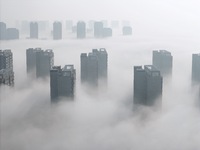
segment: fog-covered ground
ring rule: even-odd
[[[200,150],[200,126],[199,107],[197,99],[198,93],[197,87],[191,87],[191,69],[192,53],[199,52],[200,45],[197,36],[143,36],[136,35],[128,37],[118,36],[106,39],[91,39],[77,40],[74,38],[66,38],[60,41],[46,40],[27,40],[5,41],[1,42],[1,49],[12,49],[14,60],[15,88],[9,88],[5,86],[1,87],[0,95],[1,119],[0,125],[1,135],[1,143],[0,145],[2,150],[33,150],[37,149],[42,150],[109,150],[113,149],[118,150],[159,150],[163,149],[172,150]],[[76,93],[76,97],[74,101],[66,101],[54,106],[50,105],[50,96],[49,79],[43,80],[31,80],[27,78],[26,71],[26,49],[32,47],[40,47],[43,49],[53,49],[54,55],[55,65],[74,64],[77,72]],[[152,50],[165,49],[171,52],[174,60],[172,77],[168,78],[164,78],[163,90],[162,107],[162,111],[154,111],[148,108],[143,108],[137,113],[133,111],[133,66],[151,64],[152,58]],[[80,54],[83,52],[89,52],[94,48],[106,48],[108,55],[108,87],[101,86],[97,91],[80,85]]]

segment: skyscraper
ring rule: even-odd
[[[157,99],[161,97],[162,95],[162,76],[160,75],[160,71],[155,68],[154,66],[150,65],[145,65],[143,70],[142,66],[134,66],[134,104],[139,105],[151,106],[155,104]]]
[[[128,26],[124,26],[122,30],[124,36],[125,35],[132,35],[132,27]]]
[[[54,66],[50,71],[50,86],[51,98],[51,102],[57,102],[61,99],[65,97],[72,99],[74,98],[75,90],[75,89],[76,71],[73,65],[65,65],[63,69],[61,69],[61,66]]]
[[[53,39],[56,40],[62,39],[62,23],[60,22],[54,22],[53,25]]]
[[[94,25],[94,37],[97,38],[102,38],[103,34],[103,23],[101,22],[95,22]]]
[[[7,28],[6,33],[6,39],[9,40],[19,39],[19,30],[15,28]]]
[[[38,23],[36,22],[31,22],[30,25],[30,38],[33,39],[38,39]]]
[[[0,86],[1,84],[12,85],[10,86],[14,85],[14,79],[13,64],[13,55],[11,51],[12,50],[0,50]]]
[[[77,24],[77,38],[80,39],[81,39],[86,37],[86,26],[85,22],[81,21],[80,20]]]
[[[198,54],[192,54],[192,79],[193,83],[200,83],[200,53]]]
[[[157,50],[153,51],[152,65],[153,64],[159,71],[160,69],[161,74],[163,75],[170,74],[172,73],[173,57],[170,52],[169,52],[165,50],[163,50],[155,51]]]
[[[89,83],[89,85],[97,86],[99,80],[107,80],[107,53],[105,48],[101,48],[100,50],[94,49],[93,49],[92,53],[90,53],[87,55],[86,53],[82,53],[81,56],[81,82],[84,83],[84,82]]]
[[[54,63],[54,54],[52,50],[50,49],[45,50],[45,51],[40,48],[30,48],[26,50],[26,57],[27,69],[27,73],[33,77],[37,77],[37,78],[41,77],[45,77],[49,75],[51,69]]]
[[[0,22],[0,40],[6,40],[6,24],[4,22]]]

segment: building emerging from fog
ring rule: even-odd
[[[77,24],[77,37],[78,39],[82,39],[86,37],[86,26],[85,22],[79,21]]]
[[[0,22],[0,40],[6,40],[6,24],[4,22]]]
[[[124,26],[122,30],[124,36],[125,35],[132,35],[132,27],[128,26]]]
[[[0,85],[3,84],[13,86],[14,84],[14,79],[13,64],[13,55],[11,51],[12,50],[0,50]]]
[[[94,37],[97,38],[102,38],[103,34],[103,22],[95,22],[94,25]]]
[[[58,40],[62,39],[62,23],[60,22],[54,22],[53,25],[53,38],[54,40]]]
[[[61,99],[65,97],[73,99],[74,98],[75,90],[75,89],[76,71],[73,65],[65,65],[64,68],[61,69],[61,66],[54,66],[50,71],[50,86],[51,98],[51,102],[57,102]]]
[[[160,71],[155,68],[154,66],[150,65],[145,65],[143,70],[142,66],[134,66],[134,104],[139,105],[151,106],[155,104],[156,100],[162,96],[162,76],[160,75]]]
[[[96,86],[98,85],[98,81],[101,80],[101,79],[106,81],[107,79],[107,53],[105,48],[100,48],[100,50],[95,49],[94,48],[92,52],[87,55],[87,53],[82,53],[80,57],[81,57],[81,82],[83,83],[85,82],[91,85]]]
[[[193,83],[200,83],[200,53],[198,54],[192,54],[192,79]]]
[[[33,39],[38,39],[38,23],[36,22],[31,22],[30,25],[30,38]]]
[[[160,71],[162,75],[171,74],[172,72],[173,61],[173,57],[170,52],[169,52],[165,50],[163,50],[155,51],[157,50],[153,51],[153,53],[152,64]]]
[[[30,48],[26,50],[26,59],[27,69],[27,73],[33,77],[39,78],[40,77],[45,78],[43,77],[49,76],[50,70],[54,64],[54,54],[52,50],[50,49],[45,50],[45,51],[40,48]]]

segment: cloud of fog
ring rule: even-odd
[[[0,128],[1,131],[0,146],[2,150],[14,149],[17,150],[33,150],[37,149],[42,150],[62,150],[66,149],[75,150],[99,150],[115,149],[118,150],[147,150],[158,150],[162,149],[175,150],[179,149],[184,150],[199,150],[200,130],[200,125],[199,108],[196,104],[196,99],[198,91],[197,87],[191,88],[191,54],[195,52],[199,48],[199,44],[196,39],[190,39],[190,41],[186,38],[180,39],[172,38],[160,39],[137,36],[139,37],[116,37],[101,40],[89,39],[82,40],[68,39],[58,41],[46,40],[48,41],[32,40],[7,41],[1,42],[1,49],[11,48],[14,56],[15,88],[1,87],[0,96],[1,117]],[[44,49],[51,48],[54,52],[55,65],[74,64],[77,71],[77,84],[75,101],[62,102],[55,106],[50,105],[50,92],[48,79],[33,81],[27,78],[26,73],[25,50],[30,47],[40,47]],[[174,59],[173,74],[171,79],[164,79],[162,111],[156,112],[148,108],[142,108],[138,114],[132,110],[133,106],[132,92],[133,90],[133,66],[151,64],[152,52],[155,49],[166,49],[172,52]],[[101,87],[95,94],[91,94],[88,90],[80,85],[80,53],[85,52],[89,52],[94,48],[100,48],[105,47],[108,53],[108,84],[107,91]]]

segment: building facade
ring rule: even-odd
[[[75,94],[75,88],[76,74],[76,70],[75,70],[73,65],[65,65],[64,68],[61,69],[61,66],[54,66],[50,71],[50,84],[51,102],[54,103],[59,101],[63,98],[68,98],[73,99]]]
[[[200,53],[198,54],[192,54],[192,82],[195,84],[196,83],[200,84]]]
[[[0,50],[0,85],[3,84],[13,86],[14,84],[14,79],[13,64],[13,55],[11,51],[12,50]]]
[[[155,101],[160,98],[159,103],[161,99],[162,93],[162,77],[159,70],[158,70],[152,65],[145,65],[143,70],[142,66],[134,66],[134,104],[137,105],[152,106],[157,102]]]
[[[54,40],[58,40],[62,39],[62,23],[60,22],[54,22],[53,25],[53,38]]]
[[[30,38],[33,39],[38,39],[38,30],[39,32],[38,27],[38,23],[36,22],[30,22]]]
[[[81,56],[81,82],[84,83],[89,83],[89,85],[98,86],[99,79],[100,80],[106,80],[107,82],[107,58],[108,60],[107,52],[105,48],[100,48],[99,50],[95,49],[93,49],[91,53],[87,54],[88,53],[82,53]]]
[[[45,51],[40,48],[30,48],[26,50],[26,57],[27,71],[28,75],[32,76],[34,78],[38,78],[42,77],[43,78],[50,75],[50,70],[54,64],[54,54],[52,50],[50,49],[45,50]]]
[[[2,22],[0,22],[0,40],[6,40],[6,30],[7,26],[6,28],[6,23]]]
[[[153,53],[152,63],[159,71],[160,69],[161,74],[163,75],[172,74],[173,61],[173,57],[169,51],[163,50],[158,50],[160,51],[154,50]]]
[[[86,38],[86,26],[85,22],[81,21],[80,20],[77,24],[77,38],[80,39]]]

